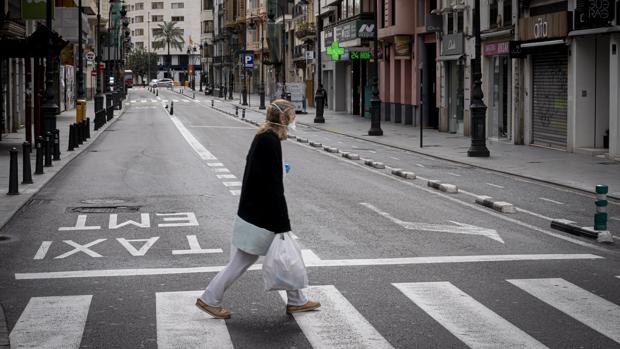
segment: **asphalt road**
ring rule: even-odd
[[[234,312],[232,320],[212,320],[195,308],[192,302],[229,257],[231,227],[235,214],[247,151],[256,127],[210,108],[210,100],[199,96],[196,101],[162,89],[158,98],[140,88],[129,92],[127,111],[91,147],[72,162],[0,231],[8,240],[0,243],[0,301],[6,310],[12,343],[23,347],[88,348],[429,348],[502,347],[607,348],[620,347],[620,256],[618,248],[549,229],[549,218],[565,218],[586,224],[592,217],[593,198],[588,194],[459,165],[301,126],[297,134],[401,168],[414,169],[418,176],[456,184],[466,193],[446,194],[427,187],[424,179],[406,180],[293,140],[283,142],[284,159],[293,168],[284,181],[293,231],[304,251],[311,285],[307,293],[323,302],[322,310],[294,317],[285,314],[285,303],[277,292],[264,292],[261,271],[251,270],[228,290],[224,304]],[[489,195],[512,203],[521,211],[505,215],[473,203],[472,195]],[[620,217],[618,202],[610,205],[610,217]],[[173,117],[163,106],[175,99]],[[620,231],[619,221],[610,220],[611,231]],[[248,113],[247,118],[260,119],[258,113]],[[220,109],[231,106],[217,102]]]

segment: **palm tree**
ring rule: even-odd
[[[176,22],[173,21],[169,22],[164,22],[163,24],[159,24],[158,29],[154,37],[153,47],[156,49],[161,49],[167,47],[168,64],[171,64],[170,47],[177,48],[178,50],[182,50],[184,46],[183,32],[181,28],[176,27]],[[168,66],[168,73],[170,70],[170,66]]]

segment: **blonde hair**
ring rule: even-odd
[[[280,140],[284,140],[287,139],[288,133],[287,126],[295,117],[295,108],[293,104],[286,100],[282,99],[277,99],[270,104],[267,108],[265,123],[260,126],[257,132],[258,135],[269,130],[271,130],[277,134]]]

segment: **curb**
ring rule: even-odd
[[[407,179],[416,179],[416,174],[413,172],[408,171],[404,171],[401,169],[392,169],[391,172],[394,175]]]
[[[371,159],[364,159],[364,164],[371,167],[379,169],[385,169],[385,164],[381,162],[377,162]]]
[[[297,142],[302,143],[308,143],[308,139],[307,138],[297,137],[296,138]]]
[[[582,236],[598,240],[598,242],[613,243],[613,239],[609,231],[597,231],[592,228],[588,227],[582,227],[577,225],[577,223],[566,219],[556,219],[551,222],[551,228],[575,235]]]
[[[43,180],[38,188],[28,188],[32,190],[28,192],[29,197],[21,204],[4,220],[0,221],[0,229],[4,228],[5,225],[29,202],[31,198],[38,194],[41,190],[44,187],[61,172],[64,168],[70,164],[93,144],[99,137],[105,131],[124,115],[124,114],[127,109],[126,105],[121,111],[118,116],[107,122],[103,127],[99,128],[98,133],[89,139],[87,144],[85,143],[81,146],[73,151],[74,156],[72,157],[65,163],[54,173],[49,177]],[[95,134],[91,131],[91,135]]]
[[[324,146],[323,149],[324,150],[327,152],[332,153],[339,153],[339,149],[334,147],[326,146]]]
[[[6,318],[3,306],[0,303],[0,349],[10,349],[10,343],[8,327]]]
[[[360,160],[360,156],[359,155],[355,153],[343,152],[341,156],[351,160]]]
[[[427,186],[447,193],[458,193],[458,188],[456,185],[448,184],[443,184],[438,181],[438,180],[430,180],[427,182]]]
[[[298,124],[328,132],[335,134],[369,142],[372,143],[421,155],[458,164],[464,165],[491,171],[520,178],[532,180],[548,184],[579,191],[593,195],[597,194],[594,191],[587,189],[556,182],[522,174],[518,174],[513,172],[504,171],[497,169],[480,165],[457,160],[408,148],[382,142],[341,132],[336,131],[303,122],[298,122]],[[608,194],[608,197],[616,200],[620,200],[620,196],[617,196]]]
[[[475,201],[476,203],[502,213],[516,213],[514,206],[510,203],[502,201],[493,200],[492,197],[486,196],[478,196]]]
[[[316,148],[321,147],[322,147],[322,143],[311,141],[310,140],[309,145]]]

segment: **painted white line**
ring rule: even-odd
[[[416,162],[416,166],[423,168],[425,168],[425,166],[421,164],[417,163]]]
[[[207,166],[212,167],[222,167],[224,166],[223,163],[207,163]]]
[[[234,196],[239,196],[241,194],[241,190],[230,190],[230,193]]]
[[[230,170],[226,169],[228,168],[223,168],[219,167],[221,168],[213,168],[212,170],[217,173],[230,173]]]
[[[391,156],[390,158],[394,160],[401,160],[399,158]]]
[[[158,101],[155,99],[151,99],[151,102],[155,103]]]
[[[179,102],[179,100],[173,99],[172,102],[177,103]]]
[[[620,343],[620,306],[613,303],[583,289],[561,278],[550,278],[546,279],[520,279],[506,280],[535,297],[600,333]]]
[[[302,250],[304,261],[307,267],[335,267],[358,266],[403,265],[437,264],[493,262],[538,261],[561,260],[591,260],[604,258],[596,255],[588,254],[540,254],[518,255],[486,255],[422,257],[371,259],[322,260],[310,250]],[[126,276],[183,274],[200,273],[215,273],[223,270],[226,266],[208,266],[206,267],[165,268],[121,269],[84,270],[49,272],[15,273],[15,280],[77,278]],[[261,264],[255,264],[248,270],[261,270]]]
[[[11,348],[34,348],[38,349],[55,348],[79,349],[92,297],[91,295],[72,296],[34,297],[30,299],[10,335]]]
[[[43,241],[39,249],[36,253],[33,259],[38,260],[44,259],[52,243],[52,241]]]
[[[560,205],[564,205],[564,203],[550,199],[542,197],[541,197],[538,199],[545,201]]]
[[[222,175],[217,175],[215,176],[219,179],[236,179],[237,177],[235,175],[231,174],[220,174]]]
[[[201,248],[196,235],[187,235],[188,244],[190,248],[186,250],[173,250],[172,253],[174,255],[179,255],[200,254],[224,253],[222,249],[205,249]]]
[[[137,103],[137,100],[131,100],[130,103]]]
[[[422,282],[418,283],[394,283],[393,285],[435,320],[468,346],[472,348],[545,348],[547,347],[479,302],[449,282]]]
[[[139,102],[144,103],[148,102],[147,101],[146,99],[143,99]]]
[[[610,217],[609,219],[617,221],[620,221],[620,217]]]
[[[446,173],[452,176],[459,177],[461,177],[461,175],[459,174],[448,172]]]
[[[528,214],[542,219],[550,221],[554,220],[553,218],[545,216],[541,214],[536,213],[531,211],[519,208],[515,208],[516,211]]]
[[[183,102],[187,103],[191,102],[190,101],[186,99],[181,101],[183,101]]]
[[[312,286],[304,290],[308,297],[321,302],[321,308],[317,311],[298,313],[293,314],[294,318],[313,348],[317,349],[346,348],[368,348],[376,349],[393,347],[355,308],[332,284],[323,286]],[[287,301],[286,291],[279,291],[280,295],[285,302]]]
[[[185,139],[195,152],[199,155],[201,159],[209,161],[210,160],[217,160],[217,158],[206,149],[187,129],[177,117],[171,116],[171,119],[179,131]]]
[[[161,349],[184,348],[190,349],[199,348],[233,348],[232,341],[224,320],[211,318],[207,314],[196,307],[195,302],[203,291],[185,291],[181,292],[156,292],[157,347]]]
[[[242,186],[242,182],[234,181],[236,182],[223,182],[223,184],[227,187],[238,187]]]
[[[485,183],[488,185],[496,188],[503,189],[505,188],[502,186],[491,183]]]

